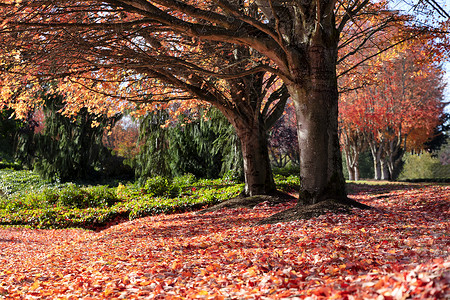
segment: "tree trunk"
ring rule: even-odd
[[[346,160],[347,169],[349,177],[349,180],[353,181],[355,177],[355,175],[353,165],[354,165],[353,162],[352,157],[349,152],[351,150],[347,149],[350,147],[345,147],[344,152]]]
[[[349,180],[351,181],[355,180],[355,175],[354,168],[348,165],[347,164],[347,168],[349,176]]]
[[[275,183],[273,178],[267,144],[267,136],[263,124],[258,124],[251,126],[242,122],[234,122],[237,134],[241,143],[244,165],[245,187],[244,192],[246,196],[250,196],[267,194],[276,191]]]
[[[356,164],[354,167],[354,179],[355,181],[359,181],[360,179],[359,163],[358,160]]]
[[[387,161],[385,160],[387,159],[382,159],[381,162],[381,168],[382,174],[381,179],[384,180],[389,180],[391,179],[389,170]]]
[[[336,59],[336,48],[323,45],[316,45],[309,48],[308,52],[309,74],[302,74],[302,84],[290,84],[288,88],[296,109],[298,136],[300,151],[300,179],[301,185],[299,195],[299,204],[314,204],[328,199],[332,199],[345,202],[347,199],[345,185],[345,181],[342,170],[342,161],[339,144],[338,133],[338,96],[335,63]]]
[[[346,145],[344,148],[345,158],[346,156],[347,168],[349,176],[349,180],[356,181],[360,180],[359,169],[359,151],[357,147],[358,146]]]
[[[374,166],[374,179],[377,180],[381,180],[381,162],[379,157],[377,156],[373,158]]]
[[[401,171],[403,163],[402,164],[402,159],[404,152],[404,151],[401,145],[401,140],[397,138],[392,140],[389,143],[389,147],[385,147],[385,156],[386,162],[391,180],[396,180]]]
[[[381,159],[382,150],[382,146],[381,144],[379,148],[376,142],[372,141],[369,144],[373,160],[374,172],[374,179],[377,180],[381,180],[382,176]]]

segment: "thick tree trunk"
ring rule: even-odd
[[[276,191],[276,187],[274,181],[271,168],[267,144],[267,136],[263,124],[257,124],[253,126],[240,122],[235,124],[236,132],[241,142],[242,152],[244,163],[245,187],[244,191],[247,196],[262,195]]]
[[[338,133],[338,96],[336,74],[335,69],[336,49],[322,46],[311,46],[308,52],[309,74],[303,76],[301,84],[287,85],[296,109],[298,136],[300,151],[300,178],[301,186],[299,196],[299,204],[314,204],[329,199],[343,201],[347,200],[345,185],[345,181],[342,170],[342,161],[339,144]]]

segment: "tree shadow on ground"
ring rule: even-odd
[[[418,184],[407,183],[395,182],[377,182],[373,184],[365,183],[347,183],[346,188],[347,186],[347,191],[349,195],[355,195],[363,193],[377,194],[381,194],[388,193],[393,191],[414,189],[417,188]]]
[[[270,206],[274,206],[283,203],[294,201],[297,199],[294,196],[280,191],[277,191],[268,195],[260,195],[245,197],[246,196],[233,198],[210,207],[204,209],[197,212],[197,214],[203,214],[215,211],[226,208],[228,209],[239,208],[252,208],[262,203],[266,202]]]

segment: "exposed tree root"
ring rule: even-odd
[[[271,205],[276,205],[282,203],[291,201],[296,199],[296,198],[286,193],[281,192],[277,191],[268,195],[260,195],[245,197],[247,196],[240,196],[220,203],[208,208],[198,211],[197,214],[202,214],[215,211],[226,208],[230,209],[235,208],[252,208],[261,203],[267,202]]]

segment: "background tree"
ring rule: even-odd
[[[285,108],[284,114],[281,117],[275,124],[270,131],[269,140],[270,144],[269,147],[272,163],[276,168],[284,168],[289,163],[294,166],[299,166],[298,138],[297,136],[294,107],[291,101]]]
[[[34,142],[34,137],[36,132],[36,128],[39,128],[39,123],[35,120],[34,116],[34,112],[30,111],[27,115],[26,119],[22,120],[24,125],[19,129],[17,136],[17,140],[15,145],[14,154],[14,159],[19,161],[23,166],[29,169],[33,169],[33,163],[35,158],[36,146]]]
[[[239,142],[233,129],[226,118],[218,111],[213,109],[191,113],[187,112],[179,117],[179,121],[167,123],[170,119],[168,109],[160,110],[156,113],[147,115],[141,122],[139,143],[141,151],[136,157],[134,164],[136,168],[136,176],[142,184],[150,177],[155,176],[173,177],[190,173],[199,178],[218,178],[228,173],[234,174],[234,177],[240,178],[243,174],[242,157],[239,150]]]
[[[229,148],[240,149],[239,145],[231,142],[238,143],[238,139],[234,138],[236,134],[233,130],[227,119],[221,113],[216,110],[210,110],[203,116],[203,112],[200,111],[200,116],[185,116],[187,117],[170,130],[170,164],[173,174],[179,176],[188,173],[192,173],[198,178],[216,178],[221,177],[228,172],[235,173],[240,177],[238,173],[242,168],[242,157],[238,151],[234,152]]]
[[[113,126],[117,119],[89,113],[86,108],[79,112],[75,118],[62,115],[59,111],[64,107],[63,97],[59,95],[54,95],[48,94],[43,97],[46,100],[43,108],[45,117],[45,129],[39,134],[34,134],[32,139],[27,139],[27,143],[32,143],[32,152],[19,149],[20,157],[28,156],[33,158],[30,162],[34,169],[44,178],[51,180],[59,180],[63,182],[77,180],[97,180],[102,168],[102,164],[110,155],[109,151],[103,146],[102,139],[104,132],[107,127]]]
[[[137,122],[130,118],[124,117],[120,119],[114,127],[104,135],[103,140],[104,145],[109,149],[113,151],[113,154],[123,158],[128,161],[131,161],[137,154],[139,150],[137,142],[139,135],[139,128]]]
[[[433,137],[433,131],[439,123],[443,108],[442,97],[442,79],[441,70],[432,56],[424,54],[425,49],[415,43],[409,43],[385,53],[379,57],[378,61],[380,68],[376,75],[379,82],[342,95],[341,108],[341,131],[346,152],[353,151],[353,157],[348,158],[349,165],[355,162],[357,157],[364,149],[366,142],[372,153],[376,179],[395,179],[399,173],[404,151],[409,150],[419,150],[424,148],[424,143]]]
[[[16,119],[13,116],[13,110],[2,110],[0,113],[0,161],[9,161],[9,162],[13,161],[14,153],[16,142],[17,135],[20,129],[24,126],[24,122]]]
[[[139,137],[138,142],[139,148],[139,152],[136,156],[133,162],[133,166],[135,169],[136,179],[143,185],[148,177],[156,176],[171,177],[172,174],[170,166],[169,141],[169,135],[168,128],[162,128],[166,123],[169,117],[166,110],[161,109],[145,116],[141,121],[139,127]]]

